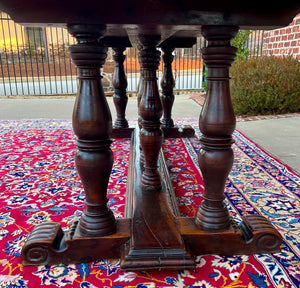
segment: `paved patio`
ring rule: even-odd
[[[300,173],[300,116],[299,114],[287,115],[283,118],[271,118],[265,117],[262,121],[259,117],[258,120],[252,119],[252,121],[237,121],[237,129],[268,152],[290,167],[295,171]],[[73,106],[74,102],[74,98],[50,99],[45,98],[35,99],[0,99],[0,119],[33,119],[39,118],[62,119],[71,119]],[[178,95],[176,97],[173,109],[173,118],[198,118],[202,107],[198,104],[187,95]],[[128,102],[127,111],[126,115],[128,119],[135,119],[137,114],[137,105],[136,98],[130,98]],[[113,118],[115,118],[115,111],[112,98],[108,98],[108,102],[111,108]]]

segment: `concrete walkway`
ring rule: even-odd
[[[54,99],[54,98],[47,99],[43,98],[7,99],[0,99],[0,119],[36,119],[40,118],[57,119],[71,119],[75,97],[71,98]],[[178,95],[172,110],[172,114],[174,118],[182,118],[186,117],[193,118],[198,118],[200,113],[201,107],[191,99],[189,99],[189,95]],[[129,99],[126,111],[126,118],[131,119],[136,119],[138,111],[137,106],[137,98],[129,98]],[[113,119],[116,118],[116,113],[112,97],[107,97]]]
[[[237,122],[236,128],[270,154],[289,166],[300,175],[300,116],[294,117],[272,119],[241,122]]]
[[[277,119],[272,119],[252,121],[237,122],[237,129],[276,158],[289,166],[298,173],[300,173],[300,116]],[[43,98],[39,99],[0,99],[0,119],[34,119],[38,118],[59,119],[71,119],[73,106],[74,102],[74,98],[62,99],[48,99]],[[173,118],[198,118],[202,107],[193,100],[189,99],[189,95],[177,95],[173,109]],[[126,113],[127,119],[135,119],[137,114],[137,109],[136,98],[129,99]],[[113,118],[115,118],[115,111],[112,98],[108,98],[108,102],[111,108]]]

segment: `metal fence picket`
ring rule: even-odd
[[[73,94],[77,93],[77,83],[76,79],[77,71],[70,59],[68,49],[75,41],[67,32],[65,28],[51,27],[25,27],[15,23],[7,14],[0,12],[0,53],[0,96],[21,95],[40,95]],[[175,49],[174,56],[173,72],[176,83],[176,90],[198,90],[202,88],[203,70],[203,64],[201,52],[201,48],[206,45],[203,38],[199,37],[195,45],[191,48],[183,48]],[[138,51],[134,48],[128,48],[126,51],[127,56],[124,64],[128,82],[128,92],[136,92],[139,80]],[[251,57],[261,55],[262,51],[263,31],[254,31],[249,35],[249,39],[246,44],[250,52]],[[160,78],[163,71],[159,71]]]

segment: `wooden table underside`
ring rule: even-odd
[[[113,10],[110,1],[87,0],[83,8],[80,0],[64,1],[44,0],[42,6],[39,0],[1,0],[0,7],[19,23],[29,23],[67,25],[69,32],[77,39],[77,43],[69,48],[72,60],[79,69],[78,81],[79,86],[74,108],[72,123],[76,138],[77,151],[75,157],[75,163],[84,187],[86,198],[86,207],[79,222],[74,223],[69,232],[63,232],[60,223],[42,223],[33,229],[22,250],[22,257],[26,265],[64,264],[92,261],[102,258],[112,258],[121,257],[121,269],[128,270],[153,269],[195,269],[194,255],[205,254],[219,254],[228,255],[278,252],[282,241],[281,236],[265,217],[254,215],[245,216],[239,225],[233,221],[224,203],[224,186],[233,163],[232,134],[235,128],[235,118],[230,97],[229,80],[229,68],[235,57],[236,49],[229,44],[238,31],[239,27],[270,28],[287,25],[297,13],[297,1],[292,0],[277,4],[265,5],[269,1],[261,1],[250,7],[237,0],[204,2],[188,0],[175,2],[170,0],[156,1],[115,0]],[[201,33],[209,43],[202,51],[204,61],[208,69],[207,82],[207,97],[199,119],[199,127],[202,133],[200,140],[202,145],[198,155],[198,159],[205,185],[204,199],[199,207],[196,218],[180,217],[171,183],[161,149],[163,137],[184,137],[193,135],[193,131],[189,126],[181,131],[174,125],[171,114],[174,97],[173,93],[174,83],[171,66],[173,58],[172,53],[175,47],[190,47]],[[107,205],[107,187],[113,163],[110,137],[127,137],[132,134],[127,190],[125,219],[116,219]],[[129,129],[125,114],[127,100],[126,91],[127,83],[123,65],[125,47],[136,46],[139,50],[139,59],[141,67],[141,78],[138,94],[138,127]],[[102,88],[100,70],[105,62],[107,46],[113,47],[116,66],[114,76],[114,100],[117,110],[117,117],[113,128],[111,116]],[[156,74],[160,61],[159,47],[163,52],[164,70],[161,98],[158,91]]]

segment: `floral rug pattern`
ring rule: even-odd
[[[261,149],[237,130],[234,134],[235,142],[233,146],[235,157],[233,168],[227,181],[225,193],[227,206],[236,221],[240,221],[241,216],[247,214],[260,214],[268,218],[282,235],[284,240],[281,253],[266,255],[247,255],[227,257],[216,255],[204,255],[196,257],[197,271],[133,272],[122,272],[119,268],[120,264],[119,259],[101,259],[92,263],[30,267],[23,266],[20,254],[24,241],[34,226],[45,221],[61,222],[63,229],[69,229],[73,221],[78,220],[84,207],[84,192],[78,175],[74,167],[75,137],[69,120],[23,120],[21,121],[0,121],[0,204],[0,287],[77,287],[84,288],[107,287],[200,287],[205,288],[232,287],[278,287],[283,288],[300,287],[300,176]],[[199,131],[196,127],[196,136],[190,139],[165,139],[163,149],[176,195],[181,216],[196,216],[197,206],[201,203],[204,187],[197,161],[197,152],[200,146],[199,139]],[[117,139],[113,141],[114,163],[108,190],[109,204],[116,217],[124,217],[125,197],[130,145],[129,139]],[[196,126],[197,119],[185,119],[183,122]]]

